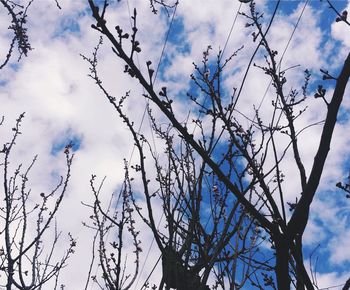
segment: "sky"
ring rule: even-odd
[[[16,52],[7,67],[0,71],[0,89],[1,111],[5,121],[0,128],[1,140],[4,144],[10,139],[15,121],[21,113],[25,112],[20,135],[11,157],[10,167],[12,171],[21,163],[26,168],[36,154],[38,159],[30,174],[30,185],[34,200],[42,192],[47,192],[55,186],[58,176],[65,173],[64,145],[73,141],[74,158],[70,182],[56,220],[62,235],[57,251],[62,253],[67,242],[69,231],[77,240],[77,250],[62,273],[61,282],[67,285],[67,289],[84,289],[89,265],[93,232],[81,224],[88,221],[91,210],[82,203],[89,204],[93,199],[89,181],[93,173],[98,183],[106,176],[101,195],[102,204],[107,207],[112,194],[119,192],[124,176],[124,159],[134,161],[133,141],[125,125],[88,75],[90,66],[80,55],[90,56],[99,39],[98,33],[92,29],[93,20],[86,1],[58,0],[62,9],[58,9],[54,0],[35,0],[28,10],[28,35],[33,50],[18,62]],[[239,86],[248,61],[256,44],[252,41],[251,30],[245,27],[246,19],[237,11],[248,11],[248,6],[236,0],[180,0],[163,54],[163,46],[171,21],[173,10],[169,10],[170,16],[159,7],[159,13],[155,16],[149,7],[149,1],[131,0],[112,1],[105,16],[110,27],[118,25],[126,31],[130,30],[130,12],[136,6],[138,14],[139,38],[142,48],[137,60],[141,69],[145,73],[147,59],[160,66],[155,85],[160,88],[165,85],[178,102],[173,103],[180,118],[196,113],[185,100],[186,92],[193,89],[189,75],[194,72],[193,62],[200,63],[203,51],[211,44],[213,62],[218,51],[224,49],[223,58],[244,45],[243,49],[227,66],[223,86],[227,93]],[[301,128],[323,120],[327,106],[319,99],[313,98],[315,88],[321,83],[328,89],[327,98],[331,96],[335,83],[323,82],[319,69],[326,69],[337,75],[349,51],[350,46],[349,27],[344,23],[334,21],[336,16],[325,1],[303,1],[283,1],[268,36],[269,44],[281,53],[286,50],[280,67],[286,69],[289,88],[300,88],[303,81],[303,72],[306,68],[312,72],[309,95],[304,104],[308,109],[296,123]],[[304,236],[305,260],[315,250],[313,257],[318,256],[317,277],[319,289],[343,284],[350,276],[350,252],[347,247],[350,236],[350,201],[335,186],[336,182],[346,180],[349,170],[350,144],[350,120],[348,116],[350,105],[350,90],[348,86],[345,94],[329,155],[316,198],[312,205],[309,222]],[[99,73],[106,89],[117,98],[130,90],[131,96],[124,109],[145,134],[149,134],[149,123],[142,118],[146,104],[139,83],[123,73],[124,65],[113,53],[106,39],[99,52]],[[269,80],[257,67],[250,70],[238,104],[240,111],[248,116],[253,115],[253,104],[262,104],[261,111],[262,118],[269,116],[272,91],[268,86]],[[141,231],[142,248],[141,263],[142,270],[134,289],[139,289],[159,256],[149,231]],[[301,156],[309,173],[320,135],[320,126],[311,126],[300,135]],[[300,193],[300,188],[294,177],[296,173],[291,155],[287,155],[282,165],[286,180],[284,184],[287,201],[293,201]],[[4,58],[10,42],[9,17],[2,7],[0,13],[0,57]],[[268,21],[276,1],[257,0],[257,8],[264,12],[264,21]],[[339,11],[350,10],[350,1],[332,1]],[[162,143],[155,139],[155,147],[162,153]],[[254,62],[263,63],[263,56],[258,54]],[[155,273],[152,282],[159,284],[159,274]],[[159,122],[167,121],[155,110]],[[293,30],[302,12],[302,16],[294,34]],[[87,289],[98,289],[97,285],[91,284]],[[161,208],[156,208],[156,216],[160,216]],[[282,149],[285,140],[281,139],[279,143]]]

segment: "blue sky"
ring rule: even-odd
[[[90,55],[98,41],[98,34],[89,27],[93,22],[85,1],[61,0],[62,10],[58,10],[54,1],[35,0],[29,12],[28,21],[30,42],[34,48],[18,65],[15,55],[9,65],[0,74],[0,97],[5,120],[0,132],[3,140],[8,140],[15,120],[21,112],[26,112],[21,135],[13,156],[13,166],[20,163],[26,164],[38,153],[39,158],[31,177],[33,193],[53,186],[51,174],[64,171],[64,157],[61,152],[66,142],[73,142],[75,155],[72,171],[72,178],[66,198],[58,217],[60,229],[64,232],[71,232],[78,237],[78,250],[62,278],[69,285],[68,289],[82,289],[82,282],[70,277],[86,277],[88,261],[85,254],[90,251],[91,232],[80,225],[89,218],[89,210],[80,203],[92,201],[89,185],[90,174],[95,174],[101,179],[106,176],[101,199],[108,205],[111,193],[119,190],[124,176],[123,163],[124,158],[136,161],[132,151],[133,142],[125,126],[88,76],[88,65],[78,54]],[[239,86],[248,61],[255,47],[249,29],[245,27],[246,20],[237,11],[247,11],[247,5],[235,0],[214,1],[184,0],[179,4],[161,63],[156,85],[160,88],[165,85],[179,102],[175,102],[174,107],[180,119],[185,120],[190,112],[194,117],[199,112],[186,102],[186,92],[195,90],[189,76],[193,71],[192,61],[201,65],[202,53],[208,45],[212,46],[210,58],[214,63],[216,55],[228,40],[224,57],[236,50],[243,44],[244,48],[227,67],[222,85],[228,96],[233,88]],[[319,244],[316,254],[320,258],[317,269],[319,289],[343,283],[350,275],[350,253],[347,245],[350,238],[349,202],[335,186],[336,182],[347,178],[350,152],[350,121],[347,115],[350,107],[349,87],[344,100],[329,157],[316,199],[313,205],[305,237],[305,260]],[[309,1],[282,62],[282,69],[299,66],[288,71],[288,87],[300,88],[303,78],[303,71],[308,68],[312,73],[309,95],[305,103],[308,111],[296,122],[300,128],[321,120],[326,112],[325,104],[313,98],[314,90],[321,82],[327,89],[330,98],[334,86],[334,82],[322,82],[319,69],[324,68],[337,75],[350,48],[349,28],[343,23],[335,23],[335,14],[324,1]],[[138,61],[142,70],[146,71],[145,61],[151,60],[155,68],[158,63],[171,19],[161,9],[158,16],[152,14],[147,1],[123,0],[110,6],[106,17],[111,27],[119,25],[127,31],[130,27],[128,7],[138,9],[139,37],[143,49]],[[124,107],[137,125],[141,124],[145,103],[141,97],[142,89],[136,81],[123,74],[123,63],[116,59],[106,40],[100,52],[99,66],[101,77],[107,89],[118,98],[131,89],[131,97]],[[270,44],[282,52],[286,45],[306,1],[282,1],[279,12],[269,35]],[[253,115],[253,105],[261,102],[270,80],[256,68],[251,68],[238,105],[240,111],[248,116]],[[307,170],[310,170],[320,133],[320,126],[313,126],[300,136],[300,146]],[[282,167],[286,176],[285,189],[287,202],[298,196],[300,189],[294,178],[293,159],[288,154]],[[259,0],[256,7],[264,12],[264,21],[268,21],[276,1]],[[269,89],[262,105],[262,118],[269,118],[273,90]],[[150,232],[144,231],[142,235],[144,254],[155,249]],[[159,255],[150,255],[140,276],[140,281],[144,280]],[[0,33],[0,56],[4,55],[10,36],[5,28]],[[340,11],[350,8],[349,0],[332,1]],[[0,9],[0,27],[8,27],[8,16]],[[148,122],[142,122],[142,129],[146,136],[150,136]],[[156,149],[160,152],[163,145],[159,140],[155,140]],[[166,122],[163,116],[154,110],[159,122]],[[155,214],[161,217],[161,206],[155,205]],[[263,64],[262,55],[257,55],[255,62]],[[230,27],[237,14],[237,19],[229,38]],[[278,144],[282,150],[287,140],[281,139]],[[154,280],[158,284],[159,276],[155,275]],[[136,182],[136,189],[141,185]]]

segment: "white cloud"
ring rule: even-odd
[[[346,262],[350,262],[350,255],[348,252],[348,245],[350,237],[350,232],[348,228],[344,228],[348,231],[341,232],[337,237],[332,239],[330,243],[331,255],[331,262],[336,264],[340,264]]]
[[[23,134],[18,141],[12,163],[28,163],[34,154],[39,153],[39,159],[30,177],[35,195],[53,186],[52,172],[62,172],[64,168],[64,154],[50,155],[53,146],[68,130],[82,138],[82,143],[74,159],[71,180],[66,197],[58,216],[58,227],[65,232],[69,231],[78,238],[77,253],[71,260],[64,276],[68,289],[82,289],[84,280],[69,277],[86,277],[91,247],[92,233],[80,225],[82,221],[88,219],[89,210],[81,205],[81,201],[87,202],[93,200],[88,181],[92,173],[101,177],[108,176],[101,199],[107,204],[111,193],[119,188],[124,175],[123,158],[130,158],[133,142],[128,131],[108,102],[88,76],[88,64],[81,59],[79,52],[89,56],[98,39],[98,34],[90,28],[91,18],[82,1],[60,1],[63,10],[56,9],[54,1],[35,1],[29,12],[29,36],[34,49],[29,56],[21,61],[17,73],[10,66],[1,71],[1,77],[9,82],[0,88],[0,98],[6,121],[1,130],[3,141],[8,139],[15,119],[21,112],[27,111],[23,124]],[[189,75],[193,69],[192,62],[200,63],[203,51],[209,45],[213,46],[213,60],[218,50],[224,46],[233,20],[239,7],[239,1],[209,1],[205,4],[198,0],[180,2],[176,17],[184,23],[184,31],[175,31],[189,48],[183,55],[179,46],[168,44],[165,54],[170,63],[157,83],[160,88],[168,80],[169,91],[186,92],[189,82]],[[320,47],[323,32],[315,16],[316,11],[308,7],[283,61],[283,69],[299,63],[301,68],[288,71],[288,88],[300,86],[303,69],[308,68],[316,71],[324,65],[324,51],[334,47],[332,40],[328,41],[326,49]],[[117,98],[131,88],[131,97],[124,107],[138,127],[144,110],[144,101],[137,81],[122,73],[123,66],[110,49],[110,44],[106,40],[100,52],[99,66],[102,80],[108,89]],[[332,239],[329,244],[332,254],[329,261],[341,263],[350,259],[349,255],[345,255],[346,242],[350,237],[344,219],[333,219],[338,213],[337,202],[318,202],[312,209],[320,223],[310,222],[305,237],[306,244],[313,244],[319,240],[327,241],[326,233],[321,229],[330,222],[339,239]],[[147,1],[130,1],[131,13],[134,6],[138,8],[142,52],[139,56],[140,67],[145,71],[145,63],[149,58],[156,68],[169,21],[168,17],[152,15]],[[229,89],[238,85],[256,43],[252,43],[249,28],[245,28],[246,19],[239,15],[224,56],[244,44],[245,48],[227,67],[228,74],[223,84]],[[335,181],[342,176],[342,163],[349,152],[349,137],[343,132],[348,132],[350,125],[348,120],[336,129],[330,155],[321,184],[322,191],[332,187]],[[262,98],[269,81],[258,68],[251,68],[239,104],[243,113],[252,114],[252,105]],[[271,45],[280,51],[284,49],[302,7],[301,3],[292,14],[277,17],[270,35]],[[312,127],[301,134],[299,139],[302,156],[309,173],[320,133],[319,127]],[[295,182],[298,172],[293,164],[293,156],[288,154],[282,167],[286,177],[285,186],[288,202],[300,194],[300,182]],[[130,31],[129,15],[125,0],[110,6],[107,15],[111,27],[118,24],[126,31]],[[300,128],[323,118],[326,108],[325,103],[310,96],[306,103],[310,108],[297,123]],[[343,50],[339,59],[343,61],[346,49],[350,46],[345,25],[333,24],[332,29],[333,38],[341,41]],[[270,89],[261,110],[262,117],[268,120],[274,91]],[[144,280],[157,259],[158,253],[153,246],[149,260],[140,280]],[[143,253],[141,265],[153,237],[148,230],[142,231]],[[4,29],[0,30],[0,55],[4,55],[9,33]],[[63,30],[63,23],[70,23],[67,19],[78,22],[79,26],[78,34]],[[176,110],[183,120],[192,109],[182,103],[175,103]],[[331,273],[320,276],[319,285],[326,285],[340,275]],[[0,26],[5,27],[9,20],[1,10]],[[286,145],[287,140],[281,138],[278,146]],[[260,1],[259,7],[265,7],[267,1]],[[256,62],[262,64],[261,55],[256,57]],[[157,208],[157,217],[161,216],[161,209]],[[147,132],[148,125],[146,121],[143,126]],[[156,140],[159,151],[162,145]],[[347,109],[350,103],[346,97]],[[53,38],[59,32],[61,36]]]
[[[342,289],[343,285],[344,285],[348,278],[348,274],[344,273],[340,274],[335,272],[331,272],[329,273],[316,273],[316,278],[319,289],[325,289],[323,290],[330,289]]]

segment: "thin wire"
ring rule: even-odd
[[[167,41],[168,41],[169,36],[171,27],[174,19],[177,6],[177,3],[175,7],[175,8],[168,31],[166,37],[158,64],[154,80],[154,84],[155,83],[157,76],[158,71],[162,60]],[[143,123],[147,112],[147,108],[150,101],[146,100],[146,105],[144,110],[143,113],[139,127],[137,132],[140,133]],[[149,254],[154,241],[154,236],[147,254],[146,259],[142,267],[140,274],[141,275],[143,270]],[[122,187],[119,192],[115,206],[116,210],[120,201],[121,195],[123,191],[123,187]],[[132,29],[132,26],[130,7],[129,0],[127,0],[127,5],[129,17],[130,25]],[[133,155],[135,151],[136,145],[134,144],[132,148],[132,151],[129,158],[128,165],[128,167],[133,157]],[[153,132],[151,129],[151,134],[154,148],[155,152],[157,151]],[[114,194],[113,193],[110,199],[108,207],[107,212],[110,210],[114,196]],[[136,55],[137,59],[138,66],[140,69],[140,63],[138,55]],[[98,270],[98,266],[96,268],[95,275],[96,277]],[[163,213],[160,219],[159,223],[159,225],[161,221],[164,213]],[[143,93],[145,93],[145,89],[143,87]],[[110,233],[107,233],[107,239],[109,234]],[[138,280],[136,284],[137,285],[139,280]],[[91,286],[92,288],[92,283]]]
[[[252,62],[259,48],[261,43],[259,43],[259,44],[256,48],[252,56],[246,69],[245,74],[242,81],[240,88],[238,92],[237,97],[233,105],[233,108],[235,108],[242,90],[244,84],[248,73]],[[279,6],[281,0],[279,0],[275,7],[272,17],[271,16],[270,22],[264,34],[266,35],[268,32],[271,26]],[[222,129],[211,151],[212,152],[218,143],[224,131],[223,129]],[[235,18],[234,22],[235,22],[240,9],[241,5],[240,5]],[[208,96],[206,95],[203,104],[203,107]],[[197,126],[198,125],[196,125],[193,131],[194,132]],[[230,30],[229,36],[230,36],[232,31]],[[200,113],[199,116],[200,117],[202,113]]]
[[[280,69],[281,64],[284,57],[290,44],[292,39],[301,20],[305,10],[309,1],[310,0],[306,0],[306,1],[301,12],[290,36],[288,40],[284,50],[277,66],[277,69]],[[257,111],[260,110],[261,107],[266,97],[270,87],[272,83],[272,79],[271,78],[267,87],[259,104]],[[257,116],[255,114],[254,117],[252,121],[252,125],[253,124]]]
[[[310,0],[307,0],[305,3],[301,13],[299,16],[297,21],[287,43],[277,67],[279,69],[281,65],[283,59],[297,28],[304,13],[306,7],[309,1]],[[259,110],[260,109],[265,98],[271,85],[272,81],[271,79],[259,104],[258,109]],[[223,130],[222,130],[215,144],[212,149],[212,152],[218,143],[220,138],[223,133]],[[251,58],[250,62],[252,61],[260,45],[259,45]],[[265,36],[270,27],[272,23],[272,21],[271,21],[269,26],[265,33]],[[248,65],[245,76],[246,76],[249,70],[250,65]],[[238,13],[238,12],[241,6],[240,6],[237,12],[236,17],[234,21],[235,23]],[[237,98],[234,104],[234,108],[238,100],[238,98]],[[256,117],[256,114],[251,122],[253,123]],[[224,48],[226,48],[226,45],[228,41],[226,41]],[[232,31],[232,26],[229,34],[230,35]],[[240,92],[243,86],[243,82],[240,89]],[[197,124],[193,131],[194,132],[197,126]],[[272,20],[275,17],[273,16]],[[275,9],[276,13],[277,9]],[[203,105],[205,102],[204,100]]]
[[[319,288],[318,290],[326,290],[335,288],[344,286],[346,284],[339,284],[341,285],[337,285],[323,288]]]
[[[134,288],[134,290],[136,289],[139,283],[141,276],[142,273],[144,269],[145,265],[147,261],[152,247],[155,239],[153,235],[153,237],[151,243],[147,252],[145,260],[143,264],[139,275],[135,285]],[[157,229],[159,229],[160,224],[164,215],[164,212],[163,212],[157,226]],[[149,275],[146,280],[142,285],[146,285],[144,284],[147,282],[151,275]],[[157,261],[154,267],[154,269],[157,265],[159,261]],[[141,290],[144,287],[142,286]]]
[[[153,84],[156,82],[159,70],[164,54],[167,42],[168,42],[169,37],[172,26],[173,23],[175,18],[178,2],[177,2],[175,6],[173,14],[170,22],[164,42],[161,53],[156,70],[154,79]],[[140,271],[140,273],[134,287],[134,290],[136,289],[138,285],[145,266],[149,257],[150,252],[154,243],[155,238],[153,235],[151,243],[147,252],[146,257]],[[147,282],[154,270],[158,263],[160,258],[159,258],[154,267],[151,273],[147,278],[143,285]],[[153,141],[153,144],[156,152],[156,146],[155,142],[152,128],[151,128],[151,132]],[[162,212],[157,228],[159,228],[161,222],[164,215],[164,212]],[[144,113],[144,117],[150,100],[146,100],[146,105]],[[129,17],[130,15],[130,11],[129,0],[127,0],[127,2],[129,13]],[[151,121],[149,117],[150,127],[151,127]],[[141,290],[144,287],[142,286]],[[140,64],[138,64],[139,66],[140,68]],[[141,125],[140,128],[141,130]]]
[[[138,132],[138,135],[141,131],[142,125],[143,125],[144,119],[146,115],[147,109],[149,102],[150,101],[146,100],[146,105],[142,116],[140,125],[137,132]],[[130,23],[131,28],[132,28],[132,24],[130,7],[129,0],[127,0],[127,5],[129,17]],[[136,145],[134,143],[130,158],[129,159],[129,163],[130,163],[133,156],[133,154],[135,150]],[[139,70],[141,68],[138,54],[136,54],[136,57]],[[151,131],[152,139],[154,147],[156,147],[155,144],[155,142],[152,130]],[[143,94],[145,93],[145,90],[142,86]],[[156,148],[155,149],[156,151]]]
[[[281,57],[279,61],[277,66],[277,70],[279,70],[281,66],[282,62],[283,59],[285,55],[293,37],[299,24],[301,20],[305,10],[308,4],[309,0],[306,0],[306,1],[300,14],[297,21],[294,26],[293,30],[288,40]],[[272,79],[270,79],[269,83],[265,91],[257,109],[257,111],[259,111],[266,97],[270,87],[272,83]],[[285,217],[285,207],[283,201],[283,196],[281,192],[281,202],[282,210]],[[252,125],[257,117],[257,114],[255,114],[253,119],[252,121]],[[277,124],[279,123],[278,121]]]
[[[224,54],[226,48],[230,39],[232,32],[237,20],[242,4],[242,2],[240,2],[240,4],[233,21],[227,38],[222,51],[220,59],[221,60]]]
[[[237,10],[230,29],[224,45],[223,49],[221,53],[220,62],[223,56],[229,41],[235,25],[239,15],[242,4],[242,2],[241,2]],[[202,107],[203,107],[207,101],[208,95],[205,95],[204,102],[203,100]],[[192,134],[194,134],[196,129],[198,126],[198,124],[196,123],[193,130]],[[198,117],[199,119],[203,113],[204,115],[204,112],[199,112]]]
[[[281,64],[284,57],[289,46],[297,28],[298,27],[303,15],[309,1],[310,0],[307,0],[305,3],[300,15],[299,16],[297,21],[291,34],[284,50],[278,64],[277,69],[280,69]],[[269,89],[272,83],[272,79],[271,79],[260,102],[258,107],[258,111],[261,108],[262,104],[266,97]],[[255,115],[254,118],[253,120],[255,120]]]
[[[143,290],[144,287],[153,273],[157,266],[162,256],[162,254],[161,254],[158,259],[156,263],[152,269],[146,280],[142,286],[140,290]]]
[[[235,108],[240,96],[245,82],[249,71],[254,58],[260,47],[261,43],[261,41],[260,41],[253,54],[251,57],[247,67],[240,87],[238,91],[237,97],[233,105],[233,108]],[[271,18],[268,26],[264,34],[264,36],[266,36],[272,25],[272,23],[276,15],[281,0],[278,0],[277,4],[276,5]]]
[[[166,45],[167,44],[170,33],[175,16],[177,8],[178,2],[177,2],[175,6],[171,21],[169,25],[168,29],[164,43],[159,60],[156,70],[154,79],[153,84],[155,84],[157,77],[158,73],[161,63],[164,53]]]

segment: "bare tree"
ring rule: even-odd
[[[2,166],[3,189],[2,193],[4,204],[0,209],[1,224],[0,235],[3,243],[0,252],[0,272],[4,273],[1,280],[1,286],[7,289],[43,289],[49,280],[54,280],[52,287],[64,289],[64,284],[58,285],[60,272],[67,264],[67,260],[75,252],[76,241],[70,233],[68,235],[70,242],[66,250],[58,261],[56,257],[57,245],[62,234],[58,229],[55,217],[58,210],[61,205],[69,181],[73,156],[70,151],[72,145],[68,144],[65,148],[66,163],[67,171],[64,177],[62,176],[54,189],[46,193],[35,194],[29,187],[29,176],[37,159],[36,155],[26,169],[21,163],[12,173],[10,165],[11,156],[18,138],[22,133],[20,129],[25,113],[22,113],[18,118],[13,129],[13,138],[5,144],[0,152],[3,156]],[[11,19],[8,29],[13,31],[13,37],[6,55],[0,67],[2,70],[9,62],[14,53],[15,45],[18,49],[18,61],[32,49],[27,32],[27,13],[34,0],[32,0],[25,4],[19,1],[1,0],[2,9],[6,10]],[[51,244],[45,239],[50,227],[54,226],[53,231],[54,236]],[[0,125],[5,121],[3,116]],[[56,5],[61,8],[56,0]]]
[[[27,56],[28,52],[32,49],[30,45],[27,33],[27,29],[26,25],[27,21],[27,11],[32,2],[33,1],[29,2],[27,6],[23,6],[16,2],[12,1],[5,0],[1,0],[0,2],[11,18],[11,23],[8,28],[8,29],[13,31],[13,37],[11,42],[9,46],[8,52],[0,67],[0,69],[6,66],[10,59],[13,53],[16,43],[18,49],[19,55],[19,59],[23,56],[21,55]]]
[[[179,289],[207,289],[206,283],[214,268],[219,264],[223,267],[218,267],[215,274],[218,284],[224,285],[224,277],[230,272],[228,276],[230,283],[238,289],[244,285],[247,280],[255,281],[254,271],[263,267],[269,272],[273,269],[266,263],[256,263],[254,257],[258,250],[259,242],[257,238],[263,236],[255,223],[237,201],[230,198],[230,192],[227,188],[213,173],[207,172],[205,162],[196,161],[196,153],[181,138],[177,140],[173,133],[172,126],[163,127],[158,125],[150,110],[149,113],[155,136],[164,141],[165,150],[164,154],[165,160],[160,159],[145,136],[136,131],[133,124],[123,111],[123,104],[129,97],[128,93],[118,100],[105,90],[97,72],[97,54],[99,47],[102,43],[102,39],[96,48],[92,58],[82,57],[90,63],[90,74],[129,129],[132,134],[139,157],[139,163],[130,166],[141,176],[147,207],[146,214],[138,203],[134,193],[130,192],[136,211],[144,222],[149,226],[153,233],[156,242],[162,254],[163,278],[160,289],[164,283],[169,287]],[[155,205],[161,201],[167,231],[160,230],[155,221],[153,210]],[[243,174],[237,172],[233,161],[229,165],[231,174],[236,176],[238,184],[243,187],[244,181]],[[145,158],[151,158],[155,168],[154,174],[148,171],[145,162]],[[208,141],[210,151],[214,146],[215,122],[212,128],[212,136]],[[202,140],[204,144],[207,138],[202,129]],[[240,158],[233,153],[231,161]],[[238,267],[242,264],[237,261],[243,259],[244,268]],[[210,207],[210,213],[206,212],[206,207]],[[227,159],[223,158],[220,162],[225,163]],[[166,89],[161,93],[166,97]],[[240,276],[242,282],[236,283]]]
[[[111,203],[107,209],[103,208],[100,195],[105,178],[103,179],[98,188],[96,188],[95,183],[96,176],[94,174],[90,181],[91,188],[94,196],[94,201],[93,205],[83,204],[91,209],[93,213],[90,217],[91,223],[82,223],[87,227],[95,231],[96,233],[92,249],[92,257],[88,279],[85,288],[86,290],[90,282],[90,279],[102,289],[121,290],[129,290],[135,282],[139,271],[139,257],[141,250],[141,242],[138,238],[139,231],[135,227],[135,220],[133,216],[134,209],[132,207],[130,178],[126,166],[125,174],[125,178],[122,189],[116,198],[117,202],[112,208]],[[135,257],[133,261],[134,267],[133,272],[129,273],[130,267],[127,267],[128,262],[128,254],[131,249],[126,250],[125,244],[132,242],[133,254]],[[102,269],[101,279],[96,275],[92,275],[92,269],[95,263],[95,251],[97,251],[98,258],[98,268]],[[97,242],[97,250],[95,249]]]
[[[28,11],[35,0],[29,0],[26,4],[26,1],[8,0],[0,0],[0,9],[5,9],[10,18],[10,23],[8,28],[13,34],[12,39],[9,45],[8,51],[6,55],[2,61],[1,59],[0,69],[3,69],[8,63],[13,55],[16,46],[18,50],[18,62],[23,56],[27,56],[29,52],[32,48],[29,40],[28,33],[27,23]],[[54,0],[58,8],[61,9],[58,0]]]
[[[204,117],[210,118],[212,126],[210,131],[195,135],[189,129],[189,122],[181,122],[172,105],[175,101],[167,92],[167,88],[156,89],[153,82],[154,72],[151,61],[146,62],[147,72],[144,76],[135,63],[135,55],[141,52],[141,45],[137,38],[138,28],[136,24],[137,13],[135,8],[132,18],[132,33],[126,33],[117,25],[115,34],[110,30],[105,18],[108,5],[107,0],[99,6],[92,0],[88,0],[96,25],[91,26],[108,39],[116,56],[125,62],[125,73],[138,80],[145,90],[144,97],[160,109],[170,122],[170,128],[162,128],[153,117],[153,129],[165,142],[168,162],[165,167],[158,162],[158,157],[151,151],[157,170],[158,190],[150,191],[149,173],[144,163],[147,139],[133,128],[133,124],[120,108],[125,96],[119,101],[105,90],[97,74],[97,48],[92,59],[88,59],[91,65],[91,76],[128,126],[139,152],[139,163],[135,168],[141,175],[147,207],[147,217],[138,211],[153,233],[163,258],[163,281],[168,288],[185,289],[202,289],[206,284],[209,273],[220,271],[230,276],[230,289],[239,289],[235,275],[235,258],[249,259],[247,265],[252,268],[243,276],[258,288],[290,289],[293,282],[295,289],[315,289],[304,265],[302,239],[309,217],[310,207],[317,191],[329,150],[339,109],[350,74],[350,54],[336,78],[326,70],[321,70],[324,80],[334,81],[334,94],[326,98],[326,91],[322,85],[318,86],[314,97],[325,102],[327,113],[324,120],[319,144],[310,173],[306,172],[300,152],[298,137],[306,128],[298,128],[295,121],[306,111],[302,106],[307,94],[310,73],[305,69],[305,84],[298,90],[288,88],[286,71],[280,68],[277,51],[273,49],[266,38],[281,1],[277,1],[270,23],[264,28],[261,12],[257,11],[253,1],[249,2],[250,14],[245,14],[247,26],[254,29],[252,35],[257,47],[252,59],[258,50],[264,54],[266,63],[254,65],[271,78],[271,84],[275,91],[271,113],[267,120],[260,117],[259,110],[255,109],[255,119],[248,119],[249,126],[236,115],[240,112],[238,103],[245,80],[239,89],[234,89],[231,99],[223,96],[221,82],[223,71],[236,54],[223,61],[220,51],[217,56],[215,70],[208,74],[210,49],[204,51],[202,65],[195,65],[192,79],[208,102],[200,102],[198,96],[189,95],[202,114],[194,122],[201,131]],[[294,158],[301,189],[300,197],[294,202],[286,203],[282,183],[287,178],[297,178],[285,176],[281,169],[285,156],[290,153]],[[260,259],[254,260],[254,239],[258,239],[261,232],[266,233],[273,249],[271,257],[266,261]],[[168,229],[166,234],[158,230],[154,220],[152,200],[156,195],[161,200]],[[213,208],[209,215],[211,226],[208,230],[203,224],[207,216],[201,215],[204,193],[210,193]],[[240,252],[231,242],[240,237],[243,230],[251,237],[251,246],[244,246]],[[327,1],[338,16],[337,21],[347,22],[347,12],[338,12],[331,3]],[[285,147],[279,147],[275,140],[285,137],[289,140]],[[218,276],[217,285],[225,289],[224,274]],[[174,127],[182,140],[175,140],[171,132]],[[126,39],[131,39],[130,51],[125,44]],[[234,248],[233,255],[226,254],[229,247]],[[286,212],[287,203],[291,213],[290,218]],[[226,202],[233,199],[230,208]],[[268,160],[274,160],[273,165],[269,165]],[[204,187],[210,176],[211,181]],[[273,268],[275,275],[269,273]],[[217,145],[225,142],[225,146]]]
[[[14,289],[42,289],[43,285],[51,279],[55,280],[55,290],[58,286],[58,280],[60,272],[66,265],[68,259],[74,251],[76,243],[73,237],[69,233],[70,244],[60,260],[55,261],[55,257],[56,253],[55,249],[61,235],[57,228],[55,216],[62,202],[68,184],[73,156],[70,152],[71,145],[68,145],[65,150],[67,171],[65,177],[61,177],[56,187],[52,190],[46,193],[33,193],[28,184],[31,171],[37,159],[36,155],[26,169],[20,163],[12,174],[10,164],[11,155],[18,138],[21,133],[20,128],[24,114],[21,114],[17,120],[16,124],[13,129],[13,136],[11,140],[3,145],[1,152],[3,156],[3,160],[1,164],[3,175],[3,184],[2,199],[5,205],[0,208],[1,225],[0,234],[2,238],[3,246],[0,253],[0,271],[4,273],[2,276],[5,280],[0,281],[7,290]],[[45,235],[51,225],[54,225],[54,237],[51,245],[46,238],[43,244]]]

